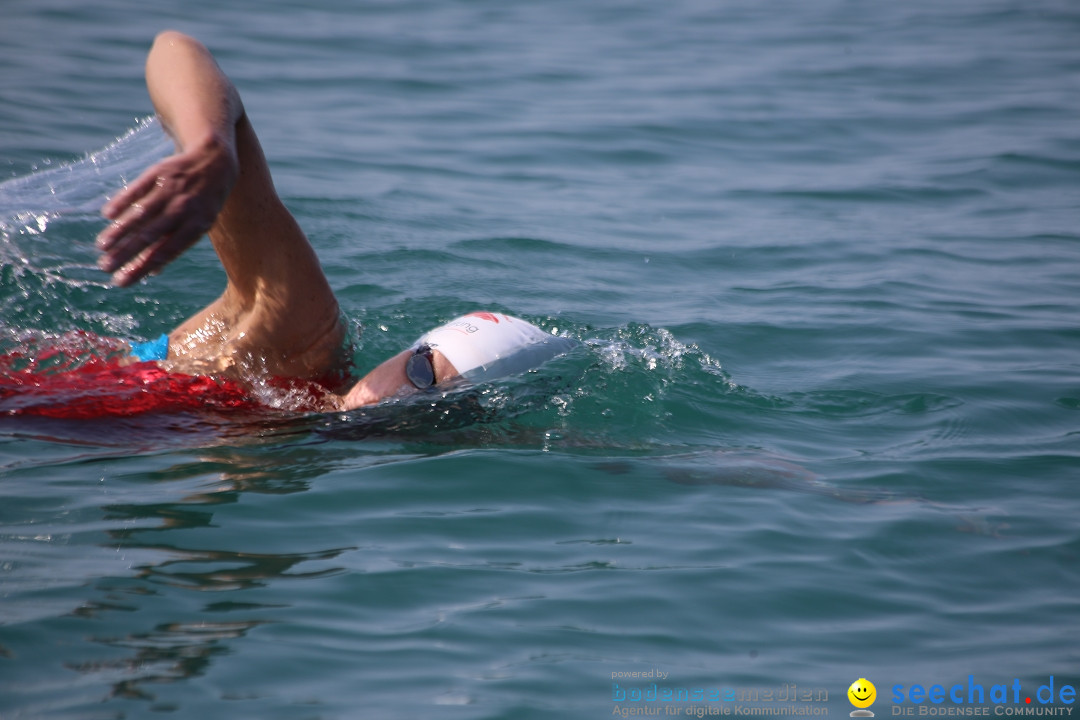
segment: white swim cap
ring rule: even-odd
[[[572,339],[555,336],[519,318],[492,312],[475,312],[460,317],[428,332],[413,344],[413,349],[426,345],[441,352],[464,378],[475,382],[517,374],[534,368],[551,359],[572,349],[576,344]]]

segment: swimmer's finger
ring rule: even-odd
[[[153,252],[148,255],[144,268],[147,274],[160,272],[163,267],[174,260],[202,237],[205,232],[204,224],[195,217],[190,217],[181,224],[166,238],[153,248]]]
[[[213,216],[199,198],[191,196],[177,196],[164,192],[158,192],[147,199],[147,205],[142,213],[132,212],[130,217],[126,214],[119,222],[116,230],[99,238],[99,246],[105,251],[98,264],[100,268],[110,273],[127,264],[148,247],[157,245],[159,241],[167,239],[168,244],[177,243],[184,248],[195,242],[212,224]]]
[[[130,206],[160,186],[161,178],[158,165],[154,165],[146,171],[104,204],[101,210],[104,217],[111,220],[115,220]]]
[[[112,282],[119,287],[126,287],[136,282],[151,272],[147,269],[147,265],[156,247],[152,246],[144,249],[130,261],[121,267],[112,274]]]
[[[183,223],[172,233],[136,253],[132,259],[120,266],[112,275],[112,282],[122,288],[130,285],[150,274],[158,272],[182,253],[202,236],[201,224],[194,220],[190,219]]]
[[[122,189],[102,206],[101,213],[104,217],[110,220],[116,220],[121,213],[141,196],[145,194],[147,190],[142,187],[142,177]]]
[[[99,246],[105,250],[98,262],[99,268],[111,273],[129,263],[145,250],[156,245],[173,234],[184,220],[176,214],[160,212],[153,216],[147,213],[147,217],[132,221],[113,237],[107,237],[104,243],[99,237]]]
[[[98,234],[96,242],[99,249],[108,251],[124,236],[142,230],[161,215],[168,212],[168,206],[176,191],[169,191],[167,178],[176,173],[176,168],[182,161],[174,155],[159,162],[148,169],[102,207],[102,214],[113,222]]]
[[[99,233],[96,239],[96,246],[103,251],[110,251],[119,241],[128,236],[147,231],[159,219],[168,199],[161,194],[157,193],[143,197],[129,205],[113,222]]]
[[[110,273],[125,265],[161,238],[161,234],[154,235],[151,231],[152,227],[145,230],[127,232],[114,237],[98,260],[98,267],[102,270]]]

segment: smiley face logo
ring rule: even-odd
[[[872,683],[864,678],[861,678],[852,683],[848,690],[848,697],[853,706],[862,709],[866,708],[873,704],[876,699],[876,688]]]

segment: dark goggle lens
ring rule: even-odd
[[[435,384],[434,370],[432,365],[430,348],[422,346],[406,360],[406,374],[409,381],[419,389],[426,389]]]

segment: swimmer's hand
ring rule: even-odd
[[[97,235],[96,245],[103,253],[98,263],[100,269],[112,274],[112,282],[119,286],[131,285],[147,275],[159,271],[197,241],[209,230],[222,208],[237,177],[239,164],[235,146],[229,139],[211,135],[152,166],[102,207],[102,214],[113,222]]]

